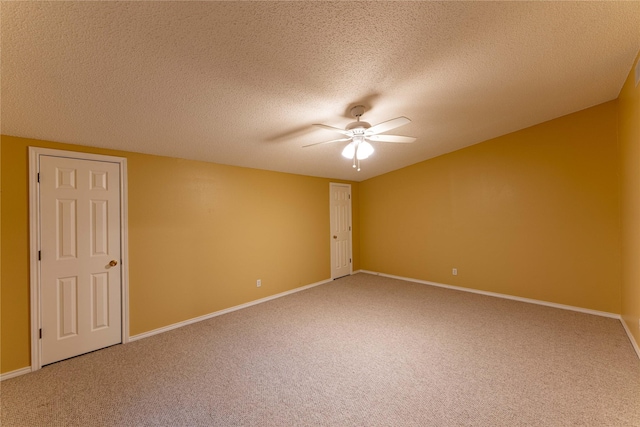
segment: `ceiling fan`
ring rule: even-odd
[[[369,157],[375,151],[370,142],[407,143],[413,143],[417,138],[397,135],[380,135],[382,133],[410,123],[409,119],[403,116],[386,121],[373,126],[366,122],[359,120],[365,111],[364,106],[358,105],[353,107],[350,111],[356,121],[349,124],[343,129],[338,128],[322,124],[314,124],[314,125],[343,134],[344,138],[337,139],[306,145],[303,148],[329,143],[350,141],[341,153],[344,157],[353,160],[353,167],[360,171],[360,161]]]

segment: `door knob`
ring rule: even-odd
[[[337,236],[335,235],[334,234],[333,239],[337,239]]]
[[[113,267],[117,265],[117,261],[116,260],[112,260],[109,262],[109,266]]]

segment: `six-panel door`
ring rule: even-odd
[[[330,194],[331,198],[330,202],[331,216],[330,220],[331,236],[331,274],[333,279],[351,274],[351,214],[350,185],[332,184],[330,186]]]
[[[121,342],[121,258],[120,171],[117,163],[48,156],[42,155],[40,160],[41,274],[41,309],[42,329],[41,352],[43,365],[51,363]]]

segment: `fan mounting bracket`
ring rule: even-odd
[[[357,105],[353,107],[352,107],[350,111],[351,115],[355,118],[359,120],[359,118],[363,115],[365,111],[365,107],[362,105]]]

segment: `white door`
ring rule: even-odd
[[[41,335],[41,357],[42,365],[51,363],[121,342],[121,259],[120,164],[42,155],[40,159],[39,178],[41,245],[40,261]]]
[[[352,273],[351,224],[351,186],[348,184],[340,184],[330,183],[330,207],[331,215],[330,220],[331,238],[331,274],[333,279],[348,275]]]

